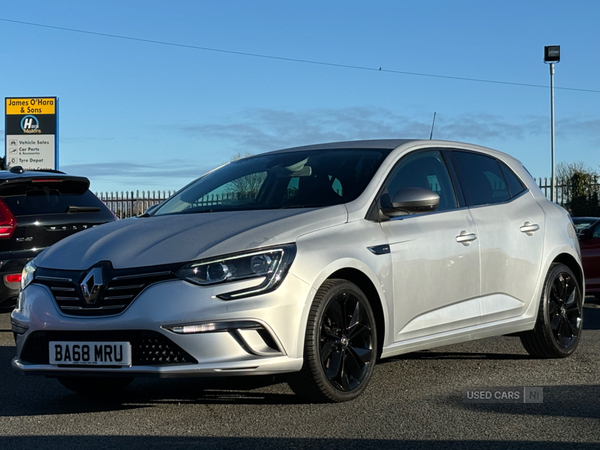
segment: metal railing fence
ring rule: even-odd
[[[143,214],[148,208],[165,200],[175,193],[175,191],[139,191],[123,191],[121,192],[96,192],[96,196],[118,217],[122,219]],[[237,193],[224,193],[222,194],[213,194],[202,197],[189,206],[195,208],[206,206],[213,206],[242,199]]]
[[[554,202],[564,207],[567,207],[573,198],[572,185],[566,180],[561,180],[557,180],[555,185],[556,191],[556,198]],[[551,178],[537,178],[539,179],[534,179],[541,190],[547,198],[550,198],[551,188]],[[600,183],[596,182],[588,185],[587,192],[591,194],[600,192]]]
[[[96,196],[118,217],[121,219],[140,215],[144,213],[149,207],[159,203],[170,197],[175,191],[141,191],[104,192],[96,192]]]

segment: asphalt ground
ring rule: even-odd
[[[374,376],[366,392],[355,401],[341,404],[307,404],[297,398],[282,380],[273,378],[179,379],[137,379],[118,397],[93,400],[71,393],[55,380],[34,376],[22,376],[11,369],[10,362],[15,352],[8,313],[0,316],[0,449],[165,449],[169,450],[238,448],[245,449],[385,449],[390,448],[491,450],[508,448],[551,449],[561,448],[600,449],[600,305],[588,297],[584,315],[584,332],[577,352],[569,358],[557,360],[533,359],[527,355],[516,337],[493,338],[419,352],[382,361],[375,369]],[[522,392],[525,387],[530,397],[527,403],[467,402],[477,391],[483,396]]]

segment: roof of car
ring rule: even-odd
[[[279,150],[280,151],[314,150],[319,149],[319,150],[326,149],[350,149],[354,148],[367,149],[386,149],[391,150],[396,148],[399,146],[412,141],[417,141],[417,139],[379,139],[377,140],[360,140],[350,141],[332,142],[319,144],[315,144],[290,148]]]
[[[28,189],[32,186],[40,187],[52,185],[52,189],[57,189],[64,194],[71,193],[82,193],[89,189],[90,182],[87,177],[70,175],[60,172],[25,171],[21,172],[16,170],[10,171],[4,170],[0,170],[0,196],[4,197],[7,196],[23,195],[23,189]]]
[[[376,139],[372,140],[359,140],[349,141],[331,142],[279,149],[275,151],[270,151],[253,156],[301,151],[348,149],[362,149],[385,150],[390,151],[407,144],[441,146],[445,146],[449,148],[456,148],[484,150],[492,154],[510,156],[502,152],[477,145],[454,141],[444,140],[410,139]]]
[[[78,176],[66,174],[64,172],[54,171],[33,171],[13,172],[9,170],[0,170],[0,180],[11,180],[19,178],[49,178],[47,177],[64,179],[81,178],[86,178]]]

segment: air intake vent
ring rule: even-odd
[[[87,342],[126,341],[131,343],[132,349],[132,366],[144,366],[188,364],[197,364],[197,360],[187,353],[165,336],[157,332],[142,330],[119,330],[117,331],[40,331],[32,333],[27,340],[21,355],[21,360],[34,364],[49,364],[49,341],[83,341]]]

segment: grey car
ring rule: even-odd
[[[312,402],[353,400],[366,389],[377,359],[490,336],[517,334],[532,357],[561,358],[573,353],[581,337],[584,281],[577,236],[567,211],[547,200],[519,161],[501,152],[469,144],[429,140],[376,140],[333,143],[294,148],[239,159],[209,172],[142,217],[112,223],[74,235],[47,249],[24,268],[18,305],[11,315],[17,354],[11,365],[22,373],[56,377],[66,387],[79,393],[112,393],[139,376],[171,377],[285,374],[292,390]]]

